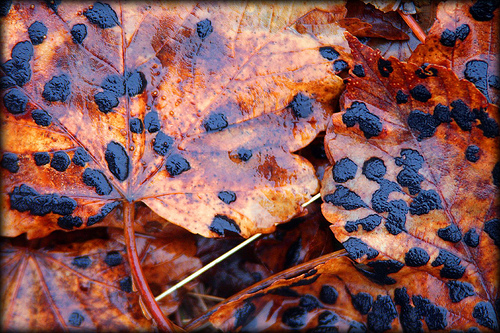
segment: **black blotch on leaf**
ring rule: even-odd
[[[87,9],[83,13],[91,23],[96,25],[103,29],[110,28],[115,26],[119,24],[119,21],[116,13],[110,5],[101,3],[102,2],[95,2],[91,9]]]
[[[62,172],[66,171],[69,166],[71,163],[69,156],[66,152],[62,151],[58,151],[53,154],[53,156],[50,165],[52,168],[58,171]]]
[[[333,178],[335,182],[342,183],[354,178],[356,174],[357,170],[357,165],[349,158],[345,157],[336,162],[333,168],[332,172]]]
[[[436,76],[438,75],[438,71],[437,69],[433,67],[429,67],[429,64],[425,63],[419,68],[415,71],[415,74],[420,78],[425,79],[432,76]]]
[[[499,2],[495,0],[478,0],[470,7],[469,11],[474,19],[478,21],[488,21],[493,19],[495,9],[499,7]]]
[[[369,294],[367,293],[361,292],[355,295],[352,295],[352,303],[355,309],[359,312],[364,315],[368,313],[370,310],[372,306],[373,301],[373,297]]]
[[[47,35],[48,30],[46,26],[41,22],[39,21],[35,21],[28,29],[29,38],[30,38],[32,44],[34,45],[38,45],[42,43],[46,37]]]
[[[19,170],[19,159],[17,155],[13,153],[8,152],[4,152],[6,153],[3,153],[2,158],[0,163],[2,167],[12,173],[17,173]]]
[[[450,298],[453,303],[457,303],[464,299],[464,298],[475,295],[474,289],[472,285],[470,283],[458,281],[454,280],[456,281],[448,281],[446,284],[449,290],[449,294]]]
[[[352,191],[342,185],[336,185],[336,191],[332,194],[328,194],[323,198],[324,202],[330,203],[336,206],[340,206],[347,210],[354,210],[361,207],[367,207],[367,206],[360,197],[359,195]]]
[[[222,113],[212,113],[204,120],[203,125],[207,132],[220,131],[222,130],[228,126],[228,122],[226,116]]]
[[[484,61],[480,60],[471,60],[466,63],[466,68],[464,71],[464,77],[469,81],[474,84],[479,91],[489,99],[488,90],[488,63]]]
[[[235,328],[245,325],[252,314],[255,312],[256,308],[254,304],[246,300],[242,307],[236,310],[234,317],[235,317]]]
[[[298,264],[300,261],[302,246],[302,238],[300,237],[295,241],[293,242],[287,250],[285,257],[285,261],[284,265],[284,269],[292,267]]]
[[[359,77],[365,77],[365,72],[363,66],[359,64],[356,64],[352,70],[353,74]]]
[[[326,311],[321,312],[318,317],[318,325],[323,326],[330,326],[336,323],[338,319],[338,316],[334,313],[330,311],[326,310]]]
[[[348,232],[353,232],[357,230],[359,228],[356,226],[361,225],[364,231],[371,231],[375,229],[377,226],[381,224],[382,218],[382,217],[376,214],[371,214],[364,218],[353,221],[348,221],[345,225],[345,230]]]
[[[306,294],[301,297],[299,301],[299,306],[304,308],[307,312],[309,312],[317,308],[320,308],[321,306],[317,298],[312,295],[308,294]]]
[[[81,44],[86,37],[87,35],[87,28],[85,24],[76,24],[72,26],[71,33],[73,42],[77,44]]]
[[[335,73],[339,73],[348,69],[349,67],[347,62],[343,60],[335,60],[333,64],[333,68],[335,72]]]
[[[400,305],[400,321],[404,332],[423,332],[422,327],[421,317],[418,313],[416,308],[410,305],[410,299],[408,295],[405,287],[401,288],[396,288],[394,294],[394,300],[397,305]]]
[[[444,278],[455,279],[460,279],[465,272],[465,267],[460,265],[461,259],[455,255],[445,250],[440,249],[438,256],[431,264],[432,267],[436,267],[441,265],[445,265],[440,271],[440,276]]]
[[[112,111],[113,108],[119,105],[119,101],[115,94],[113,92],[107,91],[102,91],[104,92],[99,92],[94,95],[94,99],[100,111],[106,114]]]
[[[69,215],[73,213],[77,206],[77,202],[73,199],[66,196],[60,196],[62,197],[54,196],[52,206],[52,211],[54,214],[63,215]]]
[[[455,33],[456,33],[457,38],[461,40],[462,42],[468,36],[470,32],[470,28],[468,24],[463,24],[457,28]]]
[[[313,112],[312,107],[312,99],[311,99],[307,96],[301,93],[297,93],[299,94],[295,95],[289,106],[290,106],[295,117],[300,118],[306,118],[310,116]]]
[[[245,149],[247,148],[240,147],[237,151],[238,157],[241,161],[245,162],[249,160],[252,156],[252,151],[249,149]]]
[[[100,86],[105,90],[107,90],[113,93],[117,96],[122,96],[124,95],[126,90],[124,78],[120,75],[112,74],[113,75],[108,75],[103,81]]]
[[[198,22],[196,26],[196,29],[198,37],[203,41],[205,39],[213,32],[213,27],[211,22],[209,19],[205,19],[203,20]]]
[[[0,89],[3,90],[14,87],[16,84],[16,82],[11,77],[7,76],[4,76],[0,78]]]
[[[475,122],[476,117],[473,112],[470,111],[470,108],[461,100],[459,99],[454,101],[450,104],[452,108],[451,111],[451,116],[456,122],[459,127],[463,130],[467,131],[471,131],[472,127],[472,123]]]
[[[89,256],[85,255],[86,256],[78,256],[73,259],[71,264],[79,268],[85,269],[91,266],[92,261]]]
[[[373,157],[364,162],[362,170],[362,174],[368,179],[373,181],[377,181],[385,175],[387,169],[382,159],[375,157]]]
[[[59,101],[64,102],[69,95],[71,90],[71,83],[68,76],[66,74],[62,74],[58,76],[53,76],[51,80],[44,85],[44,89],[42,95],[45,100],[53,102],[54,101]]]
[[[134,133],[138,134],[142,134],[144,127],[142,122],[140,118],[132,118],[131,120],[130,118],[129,127],[131,132]]]
[[[405,94],[402,90],[398,90],[397,94],[396,95],[396,100],[397,104],[403,104],[408,102],[408,99],[409,95]]]
[[[127,276],[119,281],[120,289],[125,292],[129,293],[133,291],[132,286],[132,280],[130,276]]]
[[[380,134],[382,130],[382,123],[379,117],[371,113],[367,108],[365,103],[355,101],[351,105],[342,116],[342,121],[347,127],[351,127],[358,123],[360,129],[364,134],[367,139],[376,136]]]
[[[465,234],[463,239],[466,244],[467,245],[471,247],[477,247],[479,244],[479,234],[477,233],[475,228],[473,228],[468,231]]]
[[[369,262],[368,266],[372,268],[372,271],[367,270],[358,268],[362,274],[366,276],[376,283],[382,285],[390,285],[396,283],[396,280],[388,276],[388,274],[395,273],[402,269],[404,266],[404,264],[396,260],[389,259],[391,260],[380,260]]]
[[[44,110],[40,109],[36,109],[31,112],[31,116],[37,125],[46,127],[50,125],[52,120],[52,117]]]
[[[160,129],[160,125],[158,113],[155,111],[151,111],[145,115],[144,122],[145,126],[149,133],[154,133],[159,131]]]
[[[481,130],[482,130],[484,136],[489,138],[493,138],[499,135],[499,126],[497,122],[492,118],[490,118],[487,112],[483,109],[474,109],[473,111],[475,118],[479,120],[481,122],[480,123],[477,127]]]
[[[16,88],[13,88],[4,95],[3,100],[5,106],[8,112],[15,115],[20,114],[25,112],[26,107],[28,100],[27,96],[20,90]]]
[[[448,29],[445,29],[442,33],[440,39],[441,44],[445,46],[451,47],[455,46],[456,40],[457,38],[456,33]]]
[[[442,209],[441,200],[439,196],[436,191],[432,190],[423,190],[418,193],[418,196],[414,198],[410,205],[410,209],[409,210],[411,215],[423,215],[428,213],[432,210],[438,209]]]
[[[69,326],[70,325],[75,327],[79,327],[82,323],[84,320],[84,318],[79,312],[75,311],[71,313],[68,319]]]
[[[470,145],[466,148],[465,155],[466,159],[471,162],[476,162],[479,160],[480,156],[478,155],[480,151],[479,147],[475,145]]]
[[[452,120],[451,113],[449,107],[441,104],[437,104],[434,110],[433,116],[442,123],[450,123]]]
[[[36,165],[39,166],[45,165],[49,163],[50,161],[50,156],[48,152],[37,152],[33,154],[33,155],[35,162]]]
[[[411,129],[419,132],[419,135],[417,139],[419,142],[425,138],[432,137],[434,134],[437,128],[441,123],[438,119],[432,115],[418,110],[414,110],[410,112],[407,121],[408,125]]]
[[[120,265],[123,261],[123,258],[121,254],[117,251],[111,251],[107,253],[105,258],[104,261],[109,267],[112,267]]]
[[[220,236],[226,236],[226,232],[240,234],[241,231],[240,228],[236,222],[227,216],[218,214],[213,219],[209,228],[212,232],[214,232]]]
[[[129,172],[129,157],[124,147],[119,143],[112,140],[107,146],[105,154],[105,159],[107,163],[108,167],[110,171],[118,180],[123,181],[128,178]]]
[[[170,176],[177,176],[186,171],[190,170],[192,168],[191,167],[189,163],[185,158],[178,154],[171,154],[167,159],[165,164],[167,172],[168,172]]]
[[[13,79],[18,86],[22,86],[26,84],[31,78],[31,69],[29,61],[20,61],[15,59],[11,59],[4,63],[2,67],[7,75]]]
[[[497,331],[498,327],[498,323],[493,306],[488,302],[483,301],[476,304],[473,310],[472,314],[478,324],[491,329]]]
[[[450,224],[450,225],[444,228],[439,229],[437,233],[440,238],[446,241],[450,242],[455,243],[459,242],[462,238],[462,234],[459,228],[454,224]]]
[[[353,321],[349,322],[349,327],[347,332],[350,333],[364,333],[366,332],[366,328],[364,324],[356,321]]]
[[[39,195],[37,191],[30,187],[22,183],[19,187],[16,186],[10,194],[9,192],[11,210],[12,209],[22,212],[25,212],[31,209],[33,205],[33,199]]]
[[[77,228],[81,226],[83,222],[81,218],[77,216],[65,215],[66,216],[59,217],[57,223],[61,228],[67,230],[71,230],[75,227]]]
[[[276,295],[286,297],[290,297],[297,298],[300,296],[299,293],[288,287],[284,286],[282,287],[278,287],[270,290],[266,293],[269,294]]]
[[[409,91],[411,95],[415,100],[426,103],[432,96],[428,89],[423,85],[419,84]]]
[[[484,226],[484,230],[488,235],[494,242],[494,244],[498,247],[500,247],[500,219],[496,218],[486,222]]]
[[[298,328],[303,326],[307,324],[306,323],[307,313],[305,309],[300,307],[292,307],[285,310],[282,315],[282,322],[286,325],[293,328]]]
[[[418,315],[425,318],[425,321],[429,330],[442,330],[446,328],[447,324],[447,311],[444,307],[440,307],[433,304],[427,299],[418,295],[411,297],[417,311]]]
[[[153,150],[158,154],[162,156],[166,155],[171,146],[174,142],[173,138],[160,131],[158,133],[153,141]]]
[[[320,291],[319,298],[324,304],[335,304],[335,301],[336,303],[338,297],[338,293],[336,289],[332,286],[328,285],[323,285]]]
[[[330,61],[332,61],[338,58],[340,54],[332,47],[328,46],[326,47],[321,47],[320,46],[319,51],[322,57]]]
[[[229,204],[235,201],[236,201],[237,197],[235,192],[231,191],[220,191],[218,194],[218,198],[222,201],[227,204]]]
[[[110,212],[120,204],[120,202],[116,201],[106,204],[101,208],[99,213],[95,215],[89,217],[87,221],[87,226],[90,226],[102,221]]]
[[[97,194],[100,195],[107,195],[111,193],[112,189],[111,185],[105,175],[99,170],[92,169],[90,168],[86,168],[82,176],[83,182],[88,186],[94,187]]]
[[[366,254],[368,259],[373,259],[380,253],[376,250],[370,247],[358,238],[351,237],[342,243],[342,244],[346,250],[353,259],[358,259],[362,257]]]
[[[373,302],[372,309],[367,316],[367,324],[369,329],[375,332],[383,332],[387,330],[391,329],[393,320],[397,317],[398,314],[394,305],[390,297],[385,295],[378,295],[376,300]]]
[[[90,161],[91,159],[90,157],[84,148],[80,147],[78,147],[75,151],[73,156],[72,158],[72,162],[76,165],[83,167],[85,167],[86,163]]]
[[[391,62],[382,58],[380,58],[377,63],[378,69],[380,73],[383,77],[389,77],[390,73],[394,72],[393,71],[393,68]]]
[[[147,81],[145,76],[142,72],[138,71],[135,71],[131,73],[127,73],[125,83],[126,90],[128,95],[131,97],[135,96],[142,93],[145,89],[147,85]]]
[[[405,255],[405,264],[410,267],[417,267],[425,265],[430,260],[430,256],[429,255],[424,249],[417,247],[412,247]]]

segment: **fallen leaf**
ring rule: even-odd
[[[374,259],[381,255],[429,274],[445,283],[466,281],[489,309],[498,299],[498,192],[498,138],[498,111],[469,81],[461,80],[449,69],[434,65],[419,67],[410,63],[403,63],[394,58],[382,59],[379,52],[363,45],[355,38],[349,35],[348,40],[352,49],[355,65],[341,100],[342,112],[333,115],[325,139],[326,151],[333,166],[326,170],[322,184],[323,214],[332,224],[331,229],[354,259]],[[480,304],[463,306],[463,316],[469,317]],[[476,318],[477,324],[495,329],[483,323],[481,318]],[[487,311],[488,320],[495,320]]]

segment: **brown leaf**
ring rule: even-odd
[[[498,167],[498,110],[468,81],[459,79],[451,70],[435,65],[421,67],[392,58],[386,60],[380,57],[380,53],[363,45],[352,36],[348,36],[357,68],[352,72],[360,74],[362,67],[364,75],[351,75],[341,102],[342,112],[333,115],[325,139],[327,154],[334,165],[325,172],[322,185],[323,213],[332,224],[332,230],[354,259],[375,258],[381,253],[391,259],[426,272],[446,283],[454,279],[470,283],[477,295],[490,305],[498,298]],[[463,306],[464,317],[475,311],[472,306]]]
[[[196,233],[213,237],[235,232],[246,237],[257,232],[271,232],[278,222],[287,221],[302,211],[300,205],[320,189],[310,162],[290,153],[305,146],[325,127],[331,104],[343,87],[342,79],[333,74],[332,62],[321,54],[333,47],[344,54],[348,44],[340,36],[314,36],[307,32],[298,33],[294,26],[298,19],[317,7],[309,4],[211,4],[197,5],[189,3],[143,4],[64,3],[50,6],[23,2],[13,6],[1,23],[8,40],[2,43],[2,61],[17,65],[6,71],[18,86],[3,92],[2,119],[3,134],[2,179],[3,235],[12,237],[26,232],[29,238],[41,237],[55,230],[81,228],[97,223],[123,200],[143,202],[165,219]],[[334,12],[344,4],[320,4],[319,9]],[[87,34],[83,39],[83,24]]]
[[[459,78],[464,78],[474,83],[479,90],[493,103],[498,104],[499,98],[500,80],[498,76],[498,58],[499,48],[498,44],[499,28],[499,12],[491,2],[492,7],[488,7],[487,2],[457,1],[439,3],[437,11],[437,19],[432,27],[424,44],[417,47],[408,62],[420,65],[426,63],[431,63],[451,68]],[[482,2],[485,6],[483,10],[478,10]]]

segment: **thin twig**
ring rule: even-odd
[[[420,26],[416,21],[412,15],[406,14],[399,9],[396,11],[399,13],[402,18],[410,28],[417,38],[423,43],[424,43],[426,39],[426,35],[422,28]]]
[[[190,292],[189,295],[192,295],[197,297],[204,298],[211,301],[221,302],[225,300],[225,298],[215,296],[211,295],[202,294],[193,292]]]

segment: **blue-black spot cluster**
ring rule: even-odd
[[[31,78],[31,72],[30,61],[34,53],[32,44],[28,41],[24,41],[16,44],[13,48],[11,52],[11,59],[6,62],[1,66],[7,76],[11,78],[15,83],[17,85],[21,87],[27,83]]]
[[[473,83],[479,91],[485,95],[487,99],[491,102],[488,92],[488,62],[481,60],[471,60],[466,63],[466,67],[464,71],[464,78]]]
[[[252,314],[255,312],[256,308],[254,304],[249,301],[245,301],[244,305],[243,306],[236,310],[234,317],[235,317],[235,328],[245,325]]]
[[[83,40],[86,38],[87,34],[87,28],[85,24],[78,23],[80,24],[74,24],[70,32],[72,36],[72,39],[75,44],[82,44]]]
[[[40,109],[36,109],[31,112],[31,116],[37,125],[41,126],[46,127],[50,125],[52,121],[52,117],[47,111]]]
[[[412,247],[405,255],[405,264],[410,267],[419,267],[427,264],[427,263],[430,259],[430,257],[428,253],[423,249],[418,247]]]
[[[50,102],[60,101],[63,102],[67,99],[71,91],[71,83],[69,78],[66,74],[62,74],[58,76],[53,76],[51,80],[44,85],[44,89],[42,93],[42,97],[46,100]]]
[[[365,73],[363,66],[359,64],[356,64],[352,70],[352,73],[358,77],[365,77],[366,74]]]
[[[422,327],[421,317],[418,313],[416,308],[410,304],[410,298],[405,287],[401,288],[396,288],[394,294],[394,302],[400,306],[400,321],[404,332],[423,332]]]
[[[174,142],[173,138],[167,135],[161,131],[160,130],[153,141],[153,150],[158,154],[162,156],[165,156]]]
[[[83,167],[85,167],[86,163],[90,161],[91,159],[87,152],[84,148],[80,147],[78,147],[75,151],[73,156],[71,160],[74,164]]]
[[[407,187],[410,194],[414,195],[419,193],[421,189],[421,183],[425,178],[418,172],[422,167],[424,162],[424,158],[418,151],[411,149],[402,149],[400,152],[400,156],[395,158],[395,163],[397,166],[401,166],[404,168],[398,173],[396,181],[403,187]]]
[[[155,133],[159,131],[161,127],[158,114],[156,111],[150,111],[145,115],[144,119],[144,123],[145,127],[150,134]]]
[[[360,292],[360,293],[353,295],[352,296],[352,303],[355,309],[362,314],[365,315],[369,312],[372,306],[373,302],[373,297],[369,294],[364,292]]]
[[[106,114],[112,111],[112,109],[119,105],[119,101],[118,98],[126,94],[130,97],[140,94],[144,91],[147,85],[147,81],[144,74],[138,70],[133,72],[126,72],[124,76],[113,74],[106,77],[101,84],[103,91],[95,94],[94,99],[100,111]]]
[[[396,283],[396,280],[388,276],[388,274],[395,273],[402,269],[404,266],[404,264],[396,260],[389,259],[391,260],[382,260],[372,261],[367,264],[372,269],[363,269],[359,267],[357,269],[364,275],[374,282],[381,285],[391,285]]]
[[[382,58],[379,58],[377,65],[380,73],[383,77],[389,77],[390,73],[394,72],[393,71],[393,68],[391,62]]]
[[[342,185],[336,185],[336,189],[334,193],[328,194],[323,197],[324,202],[330,203],[336,206],[340,206],[347,210],[353,210],[362,207],[367,207],[367,206],[360,197],[360,196],[346,187]]]
[[[191,169],[191,167],[188,161],[183,157],[179,154],[170,154],[165,162],[165,166],[167,171],[171,177],[177,176],[184,172],[185,172]]]
[[[29,211],[32,215],[39,216],[44,216],[50,213],[61,215],[71,215],[77,206],[77,202],[73,199],[66,196],[60,196],[54,193],[41,195],[34,189],[22,183],[19,187],[16,186],[10,194],[9,192],[10,204],[11,208],[20,212],[25,212]]]
[[[343,183],[351,179],[354,179],[357,172],[357,165],[349,158],[345,157],[336,162],[332,170],[332,174],[334,181],[339,183]]]
[[[227,204],[229,204],[235,201],[236,201],[237,197],[235,192],[231,191],[220,191],[218,194],[218,198],[222,201]]]
[[[4,95],[3,100],[5,106],[8,112],[15,115],[21,114],[25,112],[28,101],[28,97],[20,90],[16,88],[13,88]]]
[[[446,282],[446,286],[448,287],[449,293],[450,298],[453,303],[457,303],[466,298],[475,295],[474,289],[472,285],[471,284],[467,282],[463,282],[455,280],[454,280]]]
[[[426,323],[429,330],[441,330],[445,329],[448,324],[447,319],[447,310],[443,307],[437,306],[427,299],[419,295],[413,295],[412,300],[415,306],[417,314],[419,318],[424,318]]]
[[[337,59],[340,55],[333,47],[327,46],[325,47],[321,47],[320,46],[319,51],[322,57],[330,61],[333,61]]]
[[[302,93],[297,93],[299,94],[295,95],[292,101],[289,106],[292,110],[293,113],[295,117],[300,118],[306,118],[310,116],[313,112],[312,107],[312,100],[307,96]]]
[[[40,21],[36,21],[30,25],[28,29],[29,38],[30,38],[32,44],[34,45],[38,45],[42,43],[45,39],[47,36],[48,30],[46,26],[41,22]]]
[[[132,280],[130,276],[127,276],[119,281],[120,289],[125,292],[129,293],[133,291],[132,286]]]
[[[92,261],[90,257],[86,255],[82,256],[78,256],[73,259],[71,264],[79,268],[85,269],[89,267],[92,263]]]
[[[492,305],[492,304],[488,302],[483,301],[476,304],[473,310],[472,314],[478,324],[491,329],[498,332],[498,322],[495,314],[495,310]]]
[[[97,194],[100,195],[107,195],[111,193],[112,189],[111,185],[105,175],[99,170],[89,168],[85,168],[82,178],[83,182],[88,186],[94,187]]]
[[[247,162],[253,155],[251,150],[241,147],[239,149],[238,147],[237,154],[239,159],[244,162]]]
[[[62,151],[58,151],[53,154],[53,156],[50,165],[52,168],[60,172],[63,172],[67,170],[71,163],[71,160],[66,152]]]
[[[381,133],[382,129],[382,123],[379,117],[369,111],[365,103],[354,101],[351,105],[342,116],[342,121],[347,127],[351,127],[358,123],[361,130],[364,134],[367,139],[372,137],[377,136]]]
[[[492,20],[494,16],[494,12],[500,4],[497,0],[478,0],[470,7],[469,11],[474,19],[478,21],[488,21]]]
[[[84,318],[79,312],[75,311],[71,313],[68,319],[68,324],[74,327],[80,327],[84,320]]]
[[[123,181],[128,178],[130,165],[129,158],[127,152],[123,146],[119,142],[111,141],[107,146],[105,154],[105,159],[107,163],[108,167],[110,171],[118,180]]]
[[[218,214],[213,219],[210,226],[209,225],[209,230],[223,237],[228,233],[233,233],[240,234],[241,230],[237,223],[235,221],[228,217],[224,215]]]
[[[398,314],[390,296],[384,295],[378,295],[376,300],[373,302],[372,309],[367,316],[367,324],[369,329],[375,332],[382,332],[391,329],[393,320],[397,317]]]
[[[488,235],[494,242],[494,244],[498,247],[500,247],[500,219],[496,218],[486,222],[484,226],[484,230]]]
[[[465,155],[465,156],[467,160],[474,163],[478,161],[480,157],[479,152],[480,152],[480,148],[478,146],[474,145],[470,145],[466,148]]]
[[[104,261],[109,267],[112,267],[120,265],[123,261],[123,258],[119,251],[111,251],[107,253],[105,258]]]
[[[376,250],[368,246],[368,245],[358,238],[351,237],[342,243],[342,244],[346,250],[353,259],[358,259],[362,257],[366,254],[368,259],[373,259],[380,253]]]
[[[19,162],[20,162],[19,157],[15,154],[10,152],[6,152],[2,154],[2,158],[0,163],[1,167],[7,170],[12,173],[16,173],[18,172],[20,167]]]
[[[118,17],[116,13],[110,5],[101,3],[102,2],[97,2],[89,9],[85,10],[83,14],[85,15],[89,22],[98,26],[103,29],[110,28],[119,25]]]
[[[459,242],[462,238],[462,234],[460,230],[457,225],[453,224],[450,224],[450,225],[444,228],[439,229],[437,233],[439,237],[446,241],[450,242],[455,243]]]
[[[87,221],[87,226],[90,226],[102,221],[110,212],[120,204],[118,201],[113,201],[115,202],[108,203],[103,206],[100,210],[98,214],[89,217]]]
[[[469,35],[470,31],[470,27],[466,24],[462,24],[462,25],[458,27],[455,31],[452,31],[448,29],[445,29],[442,33],[440,39],[441,44],[445,46],[451,47],[455,46],[455,45],[457,38],[461,40],[462,41]]]
[[[213,27],[211,22],[208,18],[198,22],[196,26],[196,31],[198,36],[202,41],[206,39],[213,31]]]
[[[227,117],[222,113],[212,113],[204,120],[203,125],[206,131],[209,132],[221,131],[227,127],[228,125]]]
[[[455,255],[448,251],[441,249],[439,252],[438,256],[431,264],[432,267],[437,267],[443,265],[443,267],[440,271],[440,276],[444,278],[454,279],[458,279],[462,277],[465,272],[465,267],[460,264],[462,260]]]

